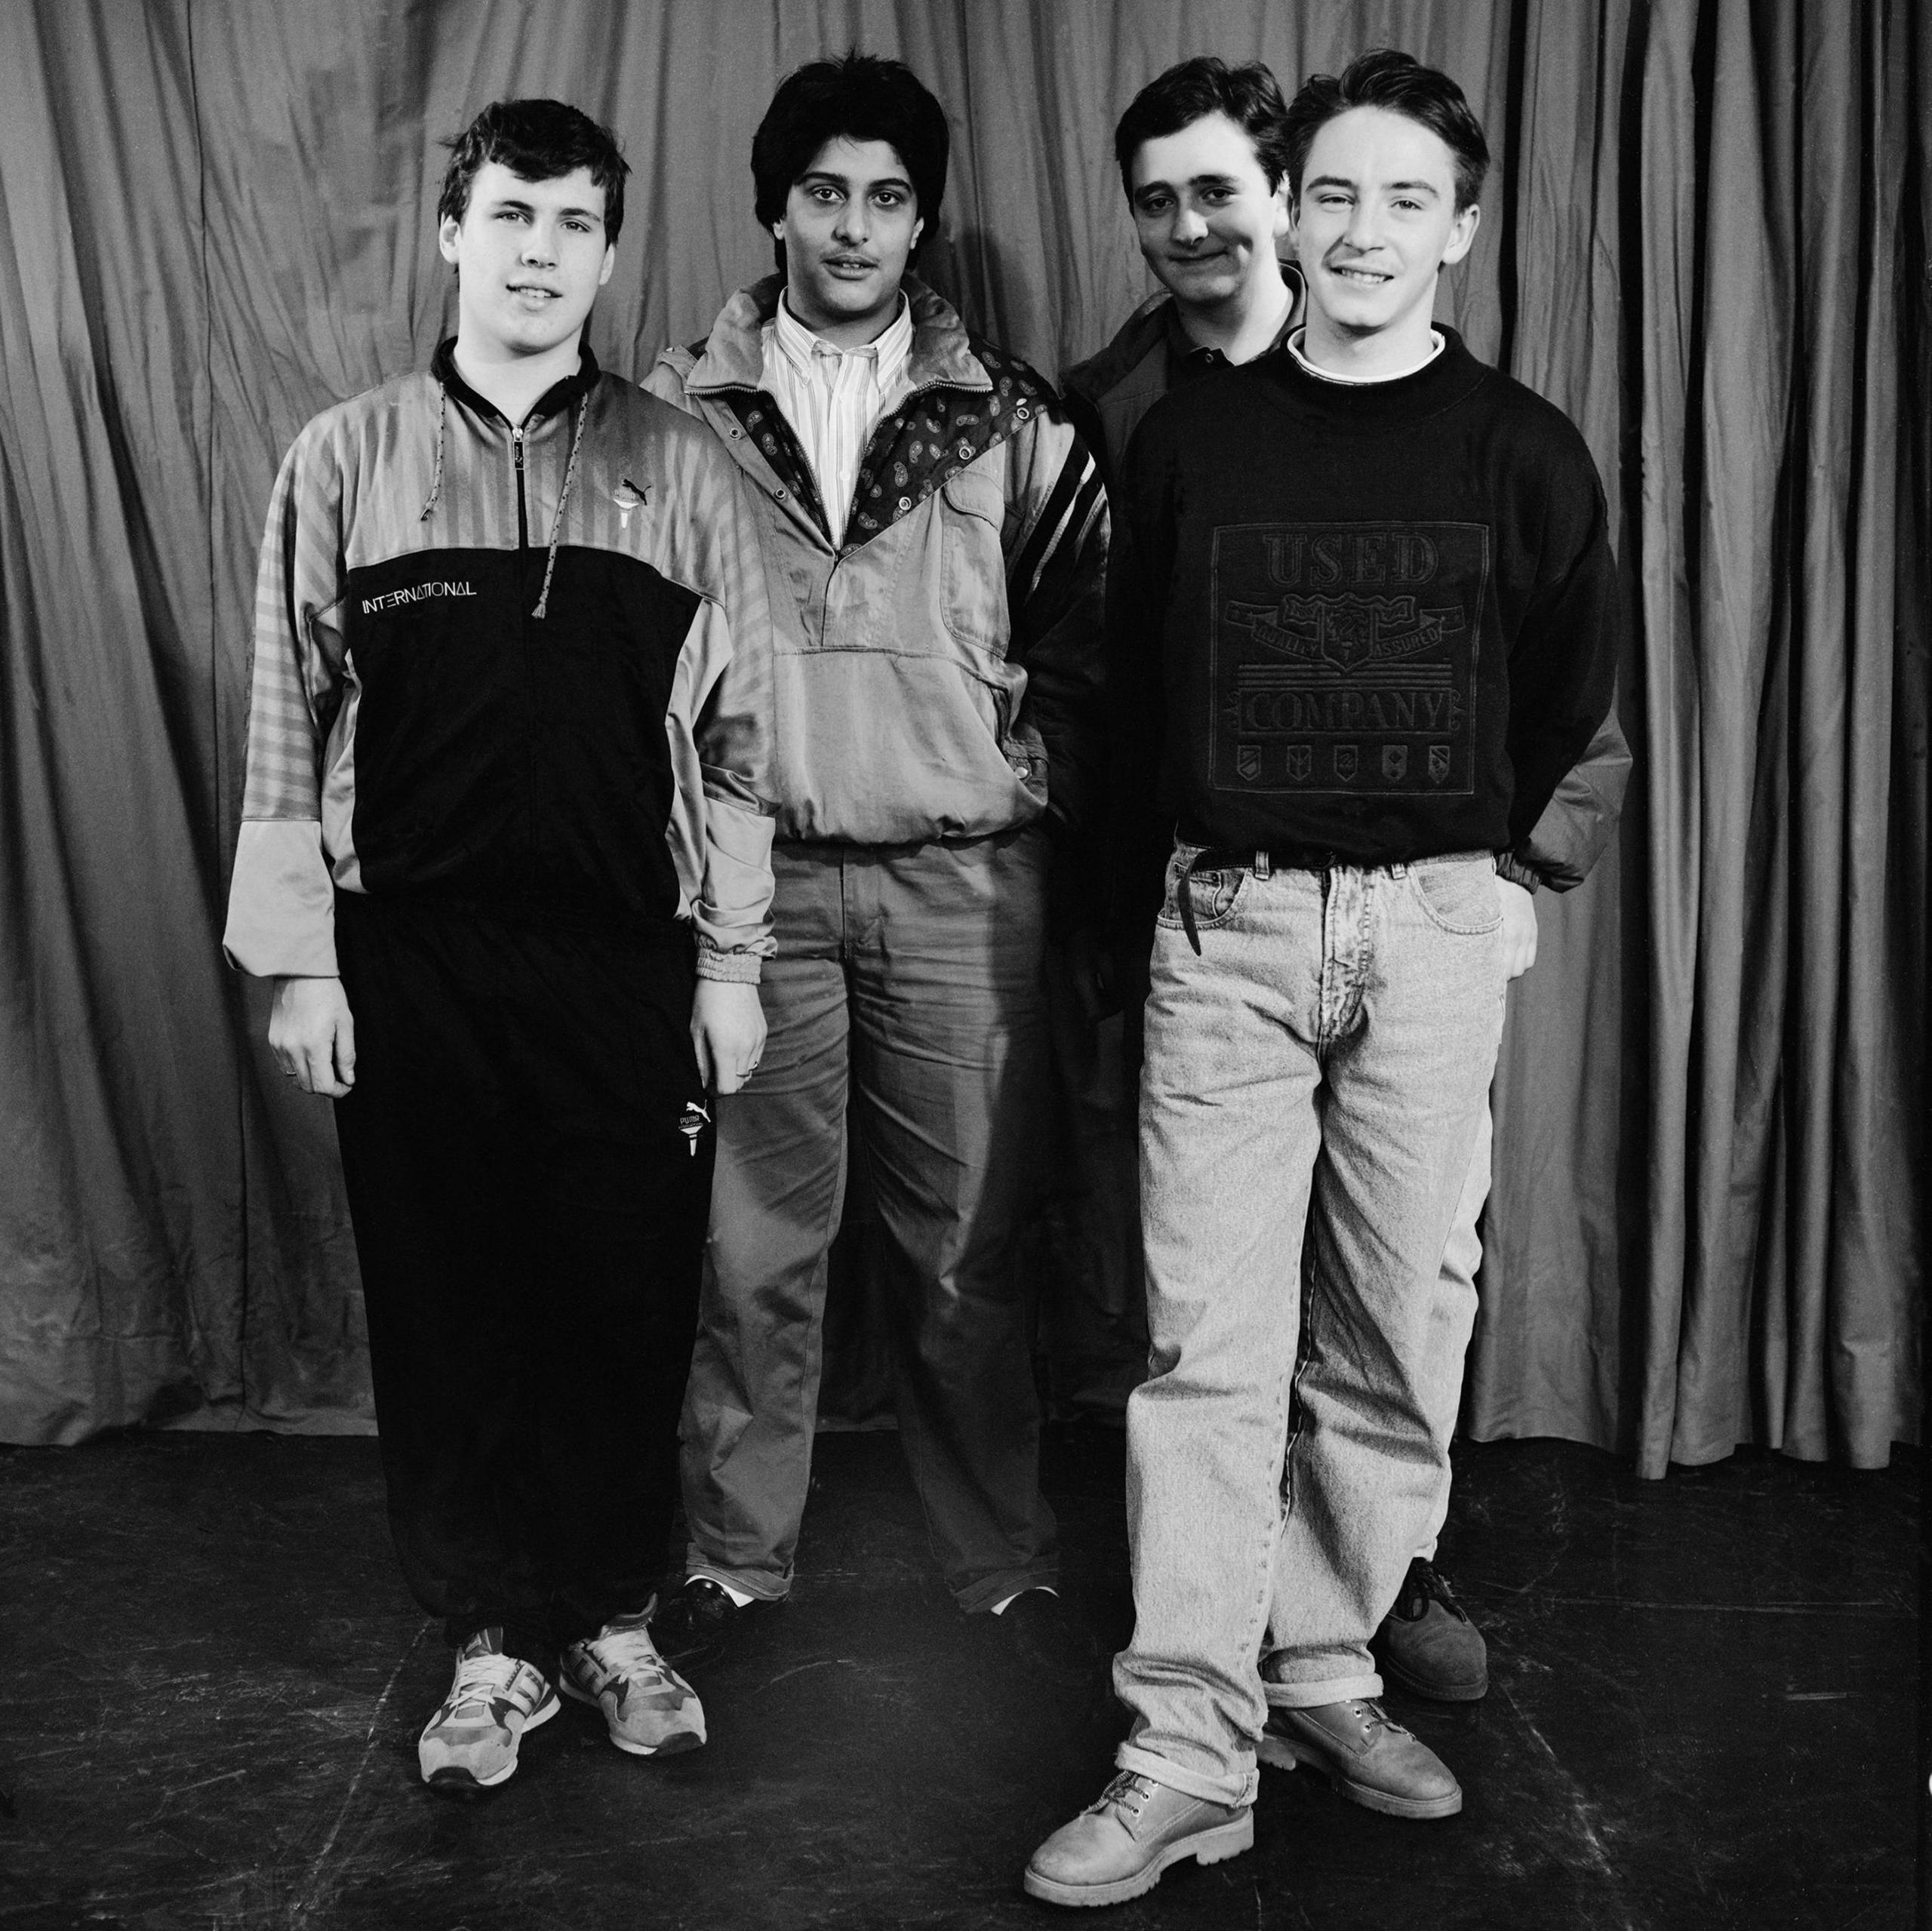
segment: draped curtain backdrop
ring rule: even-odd
[[[1100,344],[1147,291],[1110,155],[1112,124],[1146,79],[1194,52],[1269,60],[1287,88],[1373,45],[1401,45],[1461,80],[1497,151],[1478,245],[1444,288],[1444,317],[1580,423],[1605,478],[1632,613],[1620,701],[1638,764],[1620,838],[1583,888],[1540,900],[1541,957],[1515,992],[1498,1079],[1497,1180],[1465,1426],[1478,1437],[1555,1434],[1632,1453],[1651,1474],[1754,1443],[1872,1466],[1918,1432],[1918,1308],[1923,1274],[1928,456],[1927,23],[1910,0],[13,0],[0,27],[0,1437],[51,1443],[131,1422],[328,1430],[370,1425],[359,1293],[327,1105],[292,1093],[266,1061],[262,991],[225,971],[217,940],[239,793],[253,559],[277,457],[312,412],[425,359],[454,312],[432,228],[444,136],[497,96],[558,95],[614,126],[635,169],[617,269],[591,329],[605,365],[640,376],[660,343],[702,334],[726,294],[770,262],[750,210],[749,140],[776,81],[801,60],[854,45],[905,57],[946,103],[956,145],[943,229],[924,266],[984,331],[1053,374]]]

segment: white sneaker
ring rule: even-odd
[[[702,1702],[688,1684],[666,1663],[653,1643],[645,1615],[617,1618],[605,1624],[595,1637],[568,1645],[560,1656],[560,1684],[565,1695],[601,1709],[613,1744],[626,1752],[642,1755],[672,1754],[700,1747],[707,1739]]]
[[[501,1785],[515,1773],[521,1735],[555,1715],[559,1706],[556,1696],[539,1671],[526,1662],[501,1653],[501,1629],[493,1626],[475,1633],[458,1653],[451,1690],[419,1736],[419,1763],[423,1781],[434,1788],[461,1793]]]

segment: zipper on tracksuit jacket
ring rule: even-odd
[[[528,536],[525,487],[525,438],[522,427],[512,426],[512,433],[518,512],[518,547],[520,552],[528,548]]]

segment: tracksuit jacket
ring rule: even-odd
[[[770,665],[765,583],[751,514],[734,473],[711,436],[632,384],[601,372],[591,353],[515,427],[462,381],[446,341],[427,372],[404,376],[317,416],[288,451],[273,493],[258,577],[245,798],[223,942],[233,964],[257,976],[335,976],[334,895],[338,890],[565,927],[661,933],[674,920],[694,927],[700,976],[755,982],[770,940],[771,812],[764,798]]]
[[[914,324],[908,398],[877,426],[866,452],[842,543],[832,542],[809,465],[777,404],[762,389],[762,325],[774,314],[783,281],[775,275],[737,293],[721,311],[707,340],[662,353],[645,386],[708,423],[762,503],[774,629],[772,783],[780,840],[881,844],[983,837],[1049,817],[1076,832],[1090,828],[1103,774],[1101,608],[1107,523],[1099,468],[1041,377],[968,333],[949,304],[913,278],[904,282]]]

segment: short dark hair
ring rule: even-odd
[[[1435,133],[1451,150],[1455,165],[1456,209],[1459,213],[1478,201],[1491,157],[1483,131],[1458,85],[1445,73],[1421,65],[1407,53],[1383,48],[1364,54],[1351,63],[1340,77],[1317,74],[1307,79],[1287,112],[1291,192],[1298,199],[1307,158],[1316,133],[1326,122],[1356,107],[1376,106],[1404,115]]]
[[[946,183],[950,137],[944,112],[935,97],[903,62],[853,51],[841,57],[820,59],[800,66],[781,81],[755,135],[751,158],[756,219],[768,230],[783,220],[790,189],[828,142],[842,137],[856,142],[882,140],[894,148],[910,176],[924,240],[934,233]]]
[[[616,242],[623,220],[624,180],[629,170],[610,130],[569,104],[549,99],[527,99],[494,102],[481,111],[462,134],[442,143],[451,150],[438,204],[438,220],[463,220],[475,175],[486,162],[496,161],[526,182],[552,180],[585,167],[605,195],[604,220],[607,243]]]
[[[1216,56],[1201,56],[1184,60],[1168,69],[1136,94],[1117,124],[1113,144],[1124,190],[1131,199],[1133,161],[1146,142],[1172,135],[1214,112],[1223,113],[1247,134],[1272,192],[1287,172],[1287,110],[1275,75],[1260,61],[1232,67]]]

